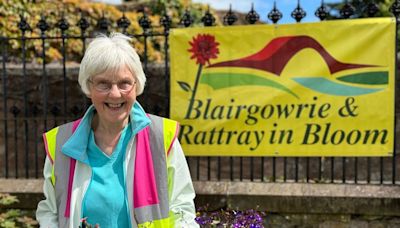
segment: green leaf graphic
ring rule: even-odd
[[[382,71],[380,72],[370,72],[353,74],[340,77],[336,79],[342,81],[346,82],[359,84],[370,85],[387,85],[388,83],[388,72]]]
[[[189,84],[185,82],[181,81],[177,81],[179,85],[183,90],[188,92],[192,91],[192,90]]]
[[[207,85],[211,86],[214,90],[220,89],[237,86],[262,86],[271,87],[288,93],[297,98],[300,98],[296,94],[289,89],[283,85],[279,83],[269,79],[259,76],[250,74],[230,73],[206,73],[202,75],[200,82]]]

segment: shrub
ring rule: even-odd
[[[9,228],[24,227],[28,228],[35,227],[37,226],[37,222],[29,216],[28,217],[28,212],[16,209],[7,209],[4,213],[0,213],[0,227]],[[4,194],[0,193],[0,205],[10,205],[14,203],[17,203],[18,201],[17,197],[9,195],[10,194]]]
[[[81,29],[76,25],[84,14],[90,25],[85,34],[87,36],[92,36],[98,29],[96,26],[100,18],[104,17],[109,20],[109,31],[121,31],[117,25],[117,20],[121,18],[123,14],[121,10],[114,5],[110,5],[82,0],[38,0],[34,1],[24,0],[9,0],[5,1],[0,1],[0,36],[9,38],[21,37],[22,33],[18,26],[21,16],[26,19],[31,28],[26,31],[25,37],[41,37],[41,31],[37,26],[42,16],[44,17],[49,26],[45,33],[47,37],[61,37],[61,29],[57,26],[60,20],[63,16],[69,25],[66,35],[76,37],[81,37]],[[183,13],[185,8],[191,5],[191,12],[198,25],[200,22],[200,18],[206,6],[201,4],[195,4],[182,0],[160,1],[156,4],[147,0],[142,0],[137,4],[146,6],[146,11],[155,32],[162,32],[162,27],[159,22],[165,8],[168,8],[168,13],[172,19],[172,24],[176,27],[179,20]],[[148,61],[160,61],[163,59],[164,41],[164,36],[155,36],[147,40],[147,48]],[[46,63],[53,62],[60,62],[63,57],[61,49],[61,39],[46,39],[45,48],[46,50],[45,55]],[[34,39],[32,40],[27,40],[25,45],[27,62],[33,62],[42,63],[42,39]],[[80,62],[82,56],[83,42],[79,39],[68,39],[66,46],[66,55],[68,61]],[[133,11],[127,11],[124,16],[129,19],[131,23],[126,32],[129,34],[139,34],[143,32],[138,22],[143,14]],[[8,43],[10,50],[8,51],[9,61],[20,62],[22,50],[22,43],[20,39],[9,39]],[[133,42],[140,55],[144,50],[144,43],[143,38],[134,38]]]

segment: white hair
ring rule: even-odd
[[[139,56],[135,50],[130,44],[131,38],[121,33],[111,33],[109,37],[105,35],[101,35],[94,39],[89,45],[85,53],[80,65],[78,81],[82,90],[86,95],[90,95],[90,91],[88,87],[88,80],[94,76],[110,70],[117,70],[126,65],[136,79],[136,92],[139,96],[143,91],[145,85],[146,79]]]

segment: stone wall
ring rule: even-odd
[[[197,194],[196,205],[208,205],[209,210],[216,210],[220,208],[229,208],[241,210],[256,208],[261,211],[266,211],[265,223],[266,227],[324,227],[328,228],[339,227],[400,227],[400,186],[385,186],[363,185],[286,183],[229,182],[195,182],[194,185]]]
[[[345,227],[400,227],[400,187],[391,185],[382,186],[366,185],[320,184],[284,183],[227,182],[202,182],[194,181],[194,187],[197,195],[195,202],[197,207],[207,206],[209,211],[218,210],[222,208],[230,208],[236,210],[256,209],[267,213],[264,219],[265,227],[324,227],[328,228]],[[2,208],[17,208],[29,210],[34,210],[38,202],[42,197],[42,180],[31,180],[0,179],[0,193],[11,193],[19,198],[20,203]]]

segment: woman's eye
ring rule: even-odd
[[[97,86],[95,86],[101,89],[105,89],[109,88],[109,83],[104,82],[101,82],[97,83]]]
[[[132,84],[131,82],[123,82],[119,83],[118,87],[121,89],[127,89],[131,88]]]

